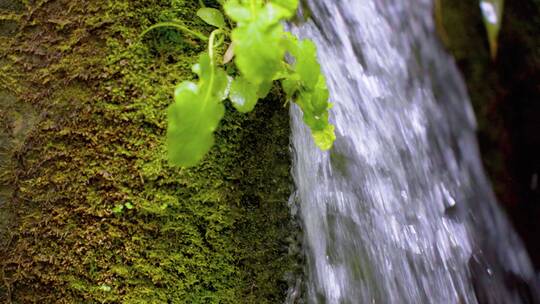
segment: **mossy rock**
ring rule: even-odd
[[[20,33],[8,40],[10,48],[1,50],[0,59],[8,63],[0,71],[0,89],[10,89],[21,105],[36,110],[36,125],[22,136],[20,147],[9,152],[9,184],[13,191],[3,207],[3,215],[10,217],[7,235],[0,245],[0,279],[4,284],[0,291],[0,302],[32,303],[279,303],[284,299],[287,286],[284,276],[292,267],[285,240],[293,231],[287,205],[291,182],[288,151],[289,117],[277,90],[252,113],[245,115],[234,112],[230,106],[217,132],[216,145],[200,165],[190,169],[171,168],[165,159],[164,142],[166,112],[175,84],[192,76],[190,69],[205,46],[193,38],[183,36],[172,30],[161,30],[141,39],[138,33],[156,22],[180,19],[189,26],[206,33],[211,30],[195,17],[198,1],[123,0],[119,1],[54,0],[35,3],[21,17]]]
[[[2,10],[20,12],[24,10],[25,6],[23,2],[19,0],[0,0],[0,10]]]

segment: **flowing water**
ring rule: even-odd
[[[292,31],[299,36],[312,38],[319,46],[319,57],[335,104],[330,114],[337,131],[335,146],[330,152],[321,152],[315,146],[297,108],[292,107],[294,174],[307,259],[305,302],[310,303],[413,303],[536,303],[537,291],[534,272],[526,252],[497,203],[481,165],[475,134],[475,119],[463,81],[453,61],[438,42],[432,17],[433,3],[428,0],[307,0],[311,21],[292,26]]]

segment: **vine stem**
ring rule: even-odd
[[[173,22],[161,22],[150,27],[144,31],[140,34],[141,38],[149,32],[157,28],[166,27],[173,27],[178,29],[184,32],[192,35],[204,41],[208,41],[209,38],[203,34],[199,32],[192,30],[185,26],[179,23]]]

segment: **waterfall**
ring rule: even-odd
[[[464,83],[453,60],[445,51],[437,39],[432,13],[433,0],[307,0],[304,15],[310,15],[308,21],[290,26],[296,36],[312,38],[318,46],[318,54],[332,96],[331,122],[336,126],[337,139],[332,151],[322,152],[316,148],[302,119],[301,111],[295,106],[291,107],[292,124],[293,168],[306,254],[305,300],[309,303],[345,304],[366,303],[535,303],[537,296],[534,270],[521,242],[497,204],[496,199],[482,167],[475,135],[475,119]]]

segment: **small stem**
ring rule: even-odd
[[[184,32],[192,35],[204,41],[208,41],[208,37],[203,34],[196,31],[192,30],[185,26],[181,24],[174,22],[161,22],[150,27],[144,31],[140,34],[141,38],[149,32],[157,28],[166,27],[173,27],[178,29]]]
[[[225,38],[222,34],[217,40],[217,41],[214,46],[214,48],[218,48],[219,47],[224,43]]]
[[[211,32],[209,40],[208,49],[209,55],[211,62],[212,66],[214,63],[214,42],[216,35],[222,32],[222,30],[218,29],[215,30]]]

